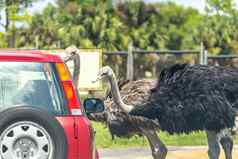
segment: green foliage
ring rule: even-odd
[[[5,39],[5,35],[4,34],[0,32],[0,48],[7,48],[7,44]]]
[[[64,48],[70,45],[74,45],[85,48],[100,48],[111,51],[122,50],[127,50],[130,42],[138,49],[154,50],[163,49],[199,49],[201,41],[207,50],[212,54],[223,54],[238,53],[238,13],[234,5],[234,0],[207,0],[206,14],[202,14],[195,9],[181,6],[171,2],[148,4],[141,1],[129,1],[112,6],[112,1],[106,0],[57,0],[57,6],[49,5],[40,13],[34,15],[30,15],[24,10],[38,0],[29,0],[25,1],[17,0],[0,0],[0,9],[4,9],[8,5],[8,19],[10,23],[4,26],[7,30],[4,36],[0,38],[3,47],[11,44],[13,39],[15,47],[34,48],[50,49],[53,48]],[[141,72],[152,71],[151,69],[155,62],[158,58],[151,56],[136,56],[135,63]],[[112,57],[105,59],[105,63],[116,67],[115,63],[124,66],[125,59],[121,57]],[[115,68],[121,77],[126,73],[123,69]],[[20,22],[26,24],[18,28],[14,27],[16,22]],[[186,60],[192,59],[187,55]],[[135,72],[139,77],[140,72]]]
[[[57,3],[63,7],[63,9],[49,5],[41,14],[34,15],[28,25],[28,27],[23,27],[19,29],[20,35],[24,40],[20,40],[18,47],[35,46],[42,48],[63,47],[74,44],[80,47],[98,47],[107,50],[126,50],[128,46],[129,42],[133,41],[135,47],[142,49],[178,49],[199,48],[199,22],[202,18],[198,11],[190,8],[185,8],[172,3],[159,3],[154,5],[141,2],[132,2],[120,3],[113,8],[108,5],[108,2],[96,0],[85,3],[78,1],[69,1],[65,4],[65,0],[59,0]]]
[[[220,14],[225,13],[230,14],[234,12],[235,10],[235,4],[234,0],[207,0],[207,11],[211,12],[215,12],[216,14]]]
[[[210,53],[215,54],[225,54],[238,53],[237,46],[238,36],[237,25],[238,25],[237,21],[237,17],[238,13],[235,7],[235,3],[234,0],[207,0],[207,15],[205,16],[202,24],[204,28],[203,27],[201,37],[202,41],[204,41],[206,47],[209,51]]]
[[[38,1],[36,0],[0,0],[0,11],[5,14],[5,22],[3,23],[1,23],[1,25],[5,30],[5,36],[6,42],[8,47],[13,47],[17,46],[15,45],[17,38],[16,26],[16,22],[28,22],[31,20],[31,16],[29,15],[25,9],[33,4],[33,2]],[[1,19],[3,18],[1,17],[0,17]]]
[[[31,16],[24,10],[37,0],[28,0],[24,1],[18,0],[1,0],[0,3],[1,8],[8,7],[8,19],[11,23],[4,27],[10,30],[6,34],[11,36],[13,31],[19,33],[16,35],[17,47],[23,47],[52,48],[59,47],[63,48],[73,44],[80,47],[98,47],[107,50],[126,50],[130,41],[134,43],[134,47],[142,49],[195,49],[199,48],[200,42],[203,41],[207,49],[215,54],[222,53],[237,52],[236,42],[238,37],[237,29],[236,11],[233,5],[234,1],[230,0],[223,1],[219,0],[207,0],[207,15],[203,15],[196,10],[191,8],[186,8],[171,2],[166,3],[146,4],[141,1],[119,3],[112,8],[112,1],[103,0],[82,0],[78,1],[72,0],[57,0],[58,7],[50,5],[41,13]],[[20,21],[28,24],[17,29],[14,24]]]

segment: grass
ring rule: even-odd
[[[99,123],[94,122],[93,125],[97,133],[96,134],[96,143],[98,148],[118,148],[137,147],[142,147],[149,146],[145,137],[134,136],[134,137],[128,139],[120,138],[116,138],[115,140],[111,140],[111,136],[107,128],[103,125]],[[206,139],[206,135],[204,132],[200,132],[192,133],[188,135],[184,134],[180,135],[170,135],[164,132],[160,132],[159,135],[162,140],[166,145],[175,146],[191,146],[206,145],[207,143]],[[236,138],[236,142],[238,145],[238,141]]]

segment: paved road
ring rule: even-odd
[[[146,148],[131,148],[127,149],[105,149],[99,150],[100,156],[103,159],[152,159],[150,150]],[[166,159],[208,159],[207,152],[207,147],[169,147],[169,152]],[[237,145],[234,149],[233,158],[236,159],[236,158],[238,155],[238,147]],[[224,155],[222,151],[222,153],[220,159],[224,159]]]

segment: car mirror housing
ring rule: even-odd
[[[97,98],[86,98],[84,101],[83,105],[86,112],[87,113],[99,113],[104,111],[104,104],[102,100]]]

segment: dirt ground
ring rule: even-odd
[[[150,150],[146,148],[131,148],[127,149],[105,149],[99,150],[100,155],[101,159],[152,159]],[[207,152],[207,147],[202,147],[169,147],[169,151],[166,159],[208,159]],[[233,158],[236,159],[237,159],[238,153],[238,146],[235,146],[233,154]],[[221,159],[225,159],[224,154],[222,151],[220,158]]]

